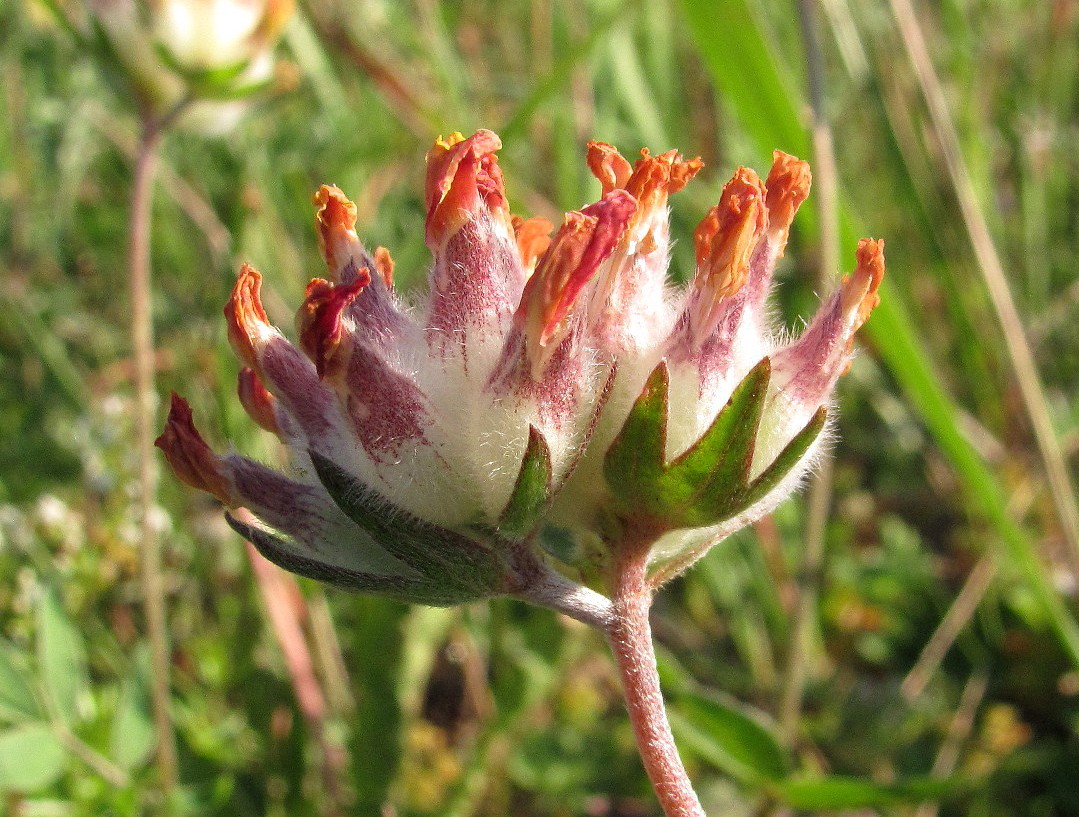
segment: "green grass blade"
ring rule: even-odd
[[[607,13],[589,27],[588,35],[580,42],[566,48],[563,56],[556,62],[547,78],[538,84],[498,130],[504,144],[509,144],[522,136],[530,126],[537,111],[548,101],[563,93],[572,76],[573,72],[582,61],[590,58],[599,44],[605,42],[613,26],[625,19],[628,13],[625,7],[619,6],[613,11]]]
[[[770,163],[772,150],[778,148],[799,156],[809,156],[808,134],[798,114],[801,103],[777,68],[776,60],[767,45],[747,3],[742,0],[716,3],[709,0],[682,0],[681,6],[701,57],[730,107],[758,150],[761,165]]]
[[[912,401],[926,426],[961,478],[968,503],[976,513],[992,525],[1012,561],[1028,582],[1073,661],[1079,664],[1079,627],[1057,593],[1040,561],[1034,541],[1017,523],[1009,512],[1004,491],[987,464],[960,431],[960,424],[956,408],[933,371],[929,359],[916,339],[908,317],[899,300],[887,287],[882,287],[881,302],[864,329],[879,353]]]

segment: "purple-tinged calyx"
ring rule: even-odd
[[[413,330],[411,322],[396,305],[393,290],[393,261],[387,249],[379,247],[372,256],[362,244],[355,230],[357,208],[338,187],[324,184],[314,195],[313,202],[317,208],[315,222],[320,249],[326,262],[328,278],[333,284],[351,286],[359,279],[363,279],[362,296],[351,299],[347,311],[353,321],[364,333],[370,343],[379,343],[389,346]]]
[[[625,191],[613,190],[600,200],[578,211],[568,213],[563,224],[538,262],[537,268],[525,286],[515,318],[515,326],[523,336],[533,379],[539,380],[548,360],[570,331],[571,316],[583,292],[618,244],[637,209],[637,201]]]
[[[487,335],[504,331],[514,310],[525,277],[496,154],[502,143],[492,131],[481,130],[466,139],[459,132],[438,140],[427,155],[426,198],[426,242],[434,256],[426,324],[429,341],[440,351],[458,347],[467,353],[469,335]]]
[[[349,307],[363,292],[372,279],[365,268],[348,283],[335,284],[316,278],[308,284],[305,300],[297,315],[297,327],[301,346],[314,364],[319,378],[337,392],[341,411],[349,420],[354,434],[369,457],[377,464],[391,464],[399,460],[403,446],[424,441],[424,430],[430,421],[425,399],[413,380],[395,369],[379,345],[368,342],[361,330],[350,324]]]
[[[342,350],[342,341],[346,339],[346,328],[342,318],[343,313],[363,291],[371,281],[369,270],[364,268],[347,283],[334,284],[322,279],[312,279],[306,288],[305,299],[297,315],[296,322],[301,346],[315,365],[319,378],[338,375],[347,359],[348,345]]]
[[[808,194],[811,180],[808,163],[777,150],[768,178],[763,184],[754,171],[740,167],[725,187],[720,200],[695,231],[697,270],[684,308],[668,342],[668,354],[679,380],[689,376],[685,370],[691,370],[703,405],[703,415],[713,413],[733,387],[775,345],[768,315],[767,301],[776,261],[783,253],[793,216]]]
[[[544,431],[555,451],[555,468],[564,474],[568,454],[578,443],[593,419],[588,409],[595,403],[604,372],[591,345],[591,330],[584,307],[596,274],[612,253],[636,210],[636,201],[623,190],[613,190],[582,210],[570,212],[537,261],[535,270],[526,284],[510,330],[485,390],[493,396],[506,395],[519,402],[524,412],[532,412],[528,421]]]
[[[254,371],[258,378],[295,420],[312,445],[317,441],[334,437],[338,424],[338,417],[331,392],[322,385],[314,365],[271,324],[263,306],[261,298],[262,275],[249,265],[244,263],[225,308],[230,343],[240,360]]]
[[[884,241],[862,238],[856,250],[856,270],[844,278],[840,287],[823,306],[810,324],[798,339],[773,353],[773,425],[779,437],[807,420],[818,407],[827,403],[838,379],[848,368],[853,356],[852,344],[854,336],[879,301],[878,289],[885,273]]]

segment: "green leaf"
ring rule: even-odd
[[[418,518],[393,504],[330,460],[314,451],[310,451],[311,460],[320,479],[330,495],[346,515],[367,532],[381,547],[423,575],[418,585],[431,587],[444,600],[425,602],[436,604],[460,603],[497,594],[503,589],[506,568],[497,552],[487,544]]]
[[[502,535],[514,541],[524,540],[533,532],[550,498],[551,493],[552,467],[549,447],[539,430],[530,425],[528,442],[519,473],[509,500],[500,517],[498,528]]]
[[[785,755],[776,738],[759,721],[742,710],[700,695],[686,694],[678,697],[670,713],[672,728],[679,739],[689,745],[696,754],[725,772],[745,782],[778,781],[787,776],[788,766]]]
[[[247,69],[251,62],[250,58],[243,58],[231,64],[207,68],[189,66],[173,53],[165,43],[156,42],[153,47],[156,54],[167,67],[182,77],[191,87],[195,95],[211,94],[215,91],[223,91],[230,85]]]
[[[625,510],[662,517],[665,508],[659,501],[656,489],[664,474],[669,394],[669,374],[665,363],[661,362],[652,372],[636,401],[621,430],[606,453],[604,463],[604,476],[610,488]]]
[[[604,459],[604,476],[618,503],[618,510],[624,520],[647,519],[664,523],[668,529],[704,527],[732,517],[760,499],[796,466],[823,426],[825,416],[821,410],[751,485],[748,480],[770,382],[770,360],[765,356],[735,388],[729,400],[699,439],[672,462],[666,463],[667,427],[669,407],[669,376],[665,363],[660,363],[652,373]]]
[[[129,771],[145,763],[154,749],[156,737],[155,727],[152,719],[149,687],[150,665],[148,649],[139,649],[129,675],[122,684],[109,732],[109,754],[119,768]]]
[[[31,723],[0,733],[0,790],[28,793],[38,791],[50,785],[64,774],[68,760],[68,754],[51,727],[43,723]]]
[[[768,46],[747,0],[728,0],[718,3],[713,0],[681,0],[684,16],[702,59],[725,99],[738,115],[740,123],[756,144],[762,160],[770,160],[772,149],[777,148],[799,156],[808,156],[810,143],[805,125],[799,114],[801,100],[779,68],[779,62]]]
[[[17,651],[5,642],[0,642],[0,716],[8,720],[40,719],[44,714],[30,681],[16,660]]]
[[[440,606],[458,603],[462,599],[453,589],[427,579],[417,572],[418,578],[378,575],[324,560],[288,536],[257,525],[246,523],[226,513],[226,522],[239,534],[252,543],[265,558],[288,571],[350,591],[382,594],[403,600]]]
[[[49,588],[44,593],[37,611],[37,642],[39,671],[53,711],[67,725],[73,725],[77,718],[78,697],[88,685],[85,664],[85,650],[81,636],[64,610],[54,589]]]
[[[796,778],[780,781],[774,790],[783,801],[794,808],[814,811],[874,808],[916,803],[928,800],[937,800],[961,790],[961,786],[955,779],[915,778],[893,784],[879,784],[866,779],[842,776]]]

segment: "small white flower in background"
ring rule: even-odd
[[[356,236],[356,207],[335,187],[323,186],[315,196],[317,228],[328,277],[312,279],[297,317],[297,345],[270,324],[260,301],[261,275],[245,265],[226,309],[230,341],[243,362],[239,398],[254,420],[286,442],[293,464],[287,476],[237,454],[215,455],[194,428],[186,401],[176,396],[160,446],[180,479],[254,513],[258,523],[229,520],[269,558],[296,572],[354,588],[432,604],[453,603],[500,593],[528,594],[544,554],[556,554],[565,567],[600,576],[629,548],[646,548],[653,587],[682,570],[722,538],[773,509],[804,478],[825,438],[830,393],[851,359],[851,339],[875,304],[883,270],[883,241],[861,240],[854,270],[796,341],[772,330],[765,300],[795,212],[809,192],[807,163],[778,151],[766,181],[741,167],[696,231],[696,272],[687,288],[668,282],[668,198],[699,172],[700,159],[684,160],[676,151],[642,156],[633,166],[607,143],[590,143],[587,163],[603,185],[600,200],[568,215],[552,236],[549,222],[511,215],[496,155],[498,136],[482,131],[438,140],[428,155],[426,241],[434,256],[428,292],[417,304],[407,304],[393,288],[393,262],[383,248],[369,254]]]
[[[234,68],[251,64],[263,56],[270,39],[291,12],[291,4],[266,0],[160,0],[154,4],[155,12],[153,34],[172,62],[189,71],[200,71]]]
[[[233,125],[245,109],[242,100],[268,84],[273,77],[274,63],[272,49],[295,8],[292,0],[91,0],[89,5],[100,50],[121,67],[145,110],[162,115],[182,101],[195,102],[184,121],[206,131],[224,131]]]

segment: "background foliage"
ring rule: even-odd
[[[828,0],[819,5],[825,115],[835,131],[844,268],[852,265],[853,235],[863,232],[888,239],[889,281],[882,306],[866,327],[867,346],[841,385],[841,416],[823,564],[805,563],[806,500],[789,501],[772,519],[728,541],[660,595],[654,619],[676,731],[710,814],[783,814],[792,811],[933,814],[920,800],[941,797],[940,814],[1062,815],[1079,813],[1079,678],[1075,575],[1008,356],[931,122],[887,3]],[[320,182],[338,183],[359,205],[362,239],[393,250],[401,287],[421,285],[428,260],[423,242],[422,157],[436,134],[491,126],[505,141],[501,158],[514,211],[556,216],[599,192],[582,159],[587,138],[702,155],[708,168],[673,201],[674,270],[691,270],[692,230],[739,162],[766,170],[773,146],[809,156],[806,61],[796,5],[745,0],[546,0],[534,3],[309,0],[286,32],[277,85],[237,129],[218,139],[180,129],[166,140],[155,202],[153,239],[159,392],[183,391],[214,438],[273,461],[276,448],[239,411],[221,309],[241,259],[267,273],[271,318],[284,327],[319,263],[309,198]],[[128,100],[43,5],[12,0],[0,4],[0,575],[0,808],[14,815],[133,815],[159,811],[132,492],[135,475],[124,250],[135,123]],[[204,815],[656,815],[601,639],[548,613],[505,602],[448,610],[414,608],[304,585],[298,606],[327,706],[318,726],[304,715],[242,545],[211,501],[163,477],[158,523],[166,544],[173,701],[182,768],[173,812]],[[1069,1],[948,0],[918,9],[965,159],[1037,358],[1048,412],[1074,477],[1079,456],[1079,221],[1079,10]],[[784,320],[793,328],[814,306],[814,264],[823,249],[812,198],[796,222],[780,283]],[[799,619],[810,633],[804,651],[792,649]]]

